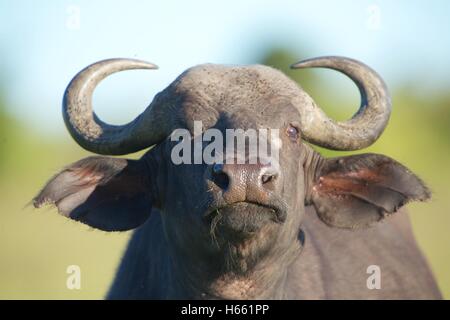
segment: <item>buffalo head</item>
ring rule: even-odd
[[[56,205],[61,214],[96,228],[108,231],[130,230],[144,224],[151,214],[160,214],[165,237],[175,258],[194,257],[198,263],[210,263],[243,274],[266,258],[274,262],[292,260],[302,243],[301,224],[307,205],[313,205],[322,221],[332,227],[349,228],[365,227],[383,219],[409,201],[428,199],[429,192],[420,179],[399,163],[383,155],[367,154],[325,159],[305,142],[336,150],[357,150],[371,145],[380,135],[387,124],[391,110],[390,98],[383,80],[369,67],[352,59],[337,57],[323,57],[295,63],[291,68],[324,67],[339,71],[353,79],[361,94],[361,106],[349,121],[338,122],[327,117],[306,92],[278,70],[262,65],[242,66],[200,65],[186,71],[156,97],[146,110],[130,123],[120,126],[105,124],[93,112],[91,102],[93,90],[102,79],[114,72],[131,69],[155,69],[156,65],[131,59],[114,59],[98,62],[81,71],[70,83],[64,95],[63,112],[65,123],[71,135],[80,146],[95,153],[105,155],[124,155],[153,146],[140,160],[133,160],[100,156],[87,158],[70,165],[51,179],[34,200],[35,207],[48,203]],[[216,150],[221,160],[243,158],[245,161],[197,161],[177,163],[173,161],[174,150],[180,142],[171,138],[172,132],[181,128],[189,133],[183,142],[204,151],[212,140],[205,137],[212,129],[226,137],[226,130],[278,130],[277,139],[268,139],[268,147],[278,151],[278,157],[268,155],[265,159],[248,151],[236,152],[236,148]],[[203,125],[200,131],[195,130],[197,120]]]

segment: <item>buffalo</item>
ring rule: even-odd
[[[133,69],[157,69],[154,64],[132,59],[109,59],[92,64],[78,73],[67,87],[63,101],[63,116],[68,132],[81,147],[101,156],[88,157],[68,166],[49,180],[33,201],[35,208],[47,204],[55,205],[62,215],[104,231],[122,231],[135,229],[107,297],[111,299],[433,299],[441,297],[431,271],[414,238],[404,205],[411,201],[424,201],[430,198],[430,192],[421,179],[400,163],[384,155],[367,153],[326,159],[309,144],[335,150],[352,151],[368,147],[379,138],[387,124],[391,113],[391,100],[384,81],[376,72],[361,62],[343,57],[330,56],[305,60],[292,65],[294,69],[317,67],[333,69],[346,75],[357,85],[361,95],[360,109],[347,121],[331,120],[302,88],[280,71],[264,65],[232,66],[205,64],[190,68],[156,96],[145,111],[127,125],[110,125],[100,120],[93,111],[91,100],[94,89],[101,80],[115,72]],[[193,145],[211,129],[224,134],[226,130],[278,130],[278,139],[269,139],[268,145],[279,153],[264,158],[249,152],[246,138],[244,152],[229,147],[217,151],[216,162],[173,162],[173,150],[180,142],[173,139],[173,131],[182,129],[189,133],[183,142]],[[139,160],[104,156],[125,155],[150,148]],[[195,122],[202,122],[201,132],[195,132]],[[370,285],[373,276],[378,276],[375,287]],[[208,145],[203,138],[200,147],[203,151]],[[244,162],[223,160],[237,159],[240,154]],[[256,161],[247,161],[253,155]]]

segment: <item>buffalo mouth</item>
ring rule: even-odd
[[[212,209],[204,217],[206,223],[210,226],[212,231],[216,231],[225,236],[233,236],[246,237],[256,233],[264,226],[270,223],[279,224],[285,222],[286,214],[284,209],[277,206],[248,202],[238,202],[232,204]]]

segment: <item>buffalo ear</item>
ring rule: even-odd
[[[144,223],[151,213],[151,205],[149,181],[150,174],[143,160],[131,160],[103,157],[88,157],[70,165],[53,177],[33,200],[33,205],[37,208],[47,204],[55,205],[60,213],[65,216],[105,231],[122,231],[135,228]]]
[[[310,199],[316,210],[321,220],[331,226],[345,228],[367,227],[376,222],[382,220],[387,216],[394,213],[402,206],[410,201],[423,201],[430,198],[430,192],[421,180],[404,166],[389,157],[376,154],[364,154],[352,156],[335,158],[326,160],[319,170],[312,187]]]

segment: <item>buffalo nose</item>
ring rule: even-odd
[[[257,201],[264,201],[267,197],[268,192],[274,190],[278,182],[280,173],[278,169],[270,163],[264,164],[226,164],[217,163],[212,166],[212,181],[223,190],[223,196],[228,203],[250,200]]]

